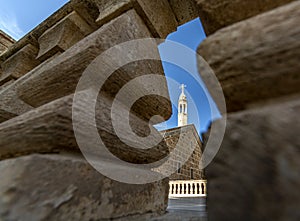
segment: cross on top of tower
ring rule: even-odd
[[[184,94],[184,88],[186,88],[186,85],[183,84],[182,83],[180,87],[182,91],[182,94]]]

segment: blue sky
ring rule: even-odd
[[[179,62],[188,62],[188,64],[195,72],[194,76],[174,65],[164,62],[163,65],[166,76],[174,80],[180,84],[186,84],[187,97],[189,102],[188,111],[189,118],[188,123],[193,123],[200,133],[204,132],[212,119],[218,118],[220,116],[215,106],[211,110],[209,106],[208,99],[211,99],[197,72],[196,57],[188,58],[179,51],[171,50],[167,47],[167,43],[162,43],[159,48],[162,59],[172,56],[181,61]],[[0,29],[7,33],[17,40],[23,36],[48,17],[67,2],[69,0],[25,0],[0,0]],[[182,26],[178,27],[177,31],[169,35],[167,39],[178,42],[190,48],[195,51],[199,45],[206,37],[203,28],[199,19],[196,19]],[[163,125],[157,125],[158,129],[172,128],[177,126],[177,101],[181,91],[180,92],[179,85],[175,86],[168,82],[171,100],[173,104],[173,116]],[[200,84],[196,81],[193,77],[199,80]]]
[[[221,117],[215,105],[211,109],[209,105],[209,101],[211,98],[205,86],[198,73],[196,58],[196,54],[192,57],[183,53],[179,50],[167,48],[168,43],[164,43],[159,46],[159,48],[162,60],[164,60],[168,57],[172,57],[172,60],[178,61],[178,64],[188,63],[189,69],[193,71],[188,73],[177,66],[169,63],[163,62],[164,71],[166,76],[181,84],[185,84],[187,93],[186,93],[188,101],[188,124],[195,124],[195,125],[199,133],[205,132],[207,128],[212,120]],[[176,32],[170,34],[166,39],[177,42],[186,46],[195,51],[196,51],[199,45],[206,37],[200,19],[196,19],[179,27]],[[168,81],[168,86],[170,93],[171,100],[173,104],[173,115],[166,123],[157,126],[157,129],[172,128],[177,126],[177,108],[178,98],[181,92],[178,85],[177,86],[171,85],[171,81]]]
[[[69,0],[0,0],[0,29],[7,33],[15,39],[18,40],[27,33],[48,17],[54,12],[67,2]]]

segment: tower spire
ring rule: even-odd
[[[184,94],[184,88],[186,88],[186,85],[183,84],[182,83],[180,87],[182,91],[182,94]]]
[[[186,96],[184,92],[184,90],[186,87],[187,86],[183,84],[179,87],[181,88],[181,93],[179,97],[178,104],[178,125],[179,127],[187,125],[187,121],[188,117],[187,112],[187,101]]]

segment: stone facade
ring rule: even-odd
[[[174,151],[175,156],[170,163],[170,168],[174,169],[175,168],[178,170],[170,176],[170,180],[200,180],[205,179],[204,171],[200,169],[200,161],[202,154],[202,143],[196,130],[194,125],[188,125],[182,127],[174,128],[163,131],[161,131],[162,136],[163,135],[167,145],[169,148],[170,152]],[[177,150],[176,145],[181,145]],[[188,154],[190,150],[192,154]],[[179,144],[179,139],[182,139]]]

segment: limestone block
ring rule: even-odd
[[[0,86],[0,91],[4,89],[15,82],[15,81],[16,80],[12,79],[8,81],[7,82]]]
[[[169,0],[169,3],[174,13],[179,24],[180,25],[184,24],[200,16],[199,15],[199,14],[196,2],[194,1],[196,0]]]
[[[298,24],[300,17],[300,2],[297,1],[228,27],[217,32],[205,40],[198,48],[198,53],[207,61],[214,71],[222,86],[227,102],[227,108],[229,112],[240,110],[255,105],[260,102],[300,92],[299,91],[300,77],[299,73],[300,67],[299,59],[300,55],[300,27]],[[199,61],[199,72],[205,73],[204,65]]]
[[[160,214],[164,213],[167,206],[168,190],[168,179],[144,185],[131,185],[118,182],[105,177],[93,168],[83,159],[79,156],[41,155],[31,155],[29,156],[6,160],[0,162],[0,169],[1,175],[6,178],[0,180],[0,220],[21,220],[28,221],[51,220],[109,220],[138,214],[142,215],[147,213]],[[126,168],[120,168],[120,172],[126,170]],[[127,168],[129,171],[135,168]]]
[[[10,85],[4,88],[0,91],[0,123],[10,119],[16,116],[31,110],[33,109],[33,107],[27,104],[18,97],[17,93],[17,89],[18,85],[20,85],[34,73],[39,69],[44,67],[44,65],[48,63],[57,56],[58,56],[58,54],[54,56],[45,61],[40,65],[35,68],[22,77],[15,81]]]
[[[1,64],[2,68],[2,76],[0,80],[0,83],[3,79],[8,78],[19,78],[24,75],[38,65],[39,63],[35,58],[38,52],[38,49],[34,46],[30,44],[28,44],[25,46],[13,55],[6,60]]]
[[[277,221],[292,220],[299,220],[300,216],[300,195],[299,191],[300,181],[299,164],[300,150],[300,139],[299,135],[300,127],[300,120],[299,116],[300,104],[299,96],[297,100],[270,106],[259,109],[254,109],[232,114],[228,116],[227,128],[222,145],[216,157],[208,167],[206,173],[208,180],[208,212],[210,220],[214,221],[219,220],[272,220]]]
[[[97,5],[99,9],[99,16],[97,20],[97,25],[102,25],[106,23],[120,15],[131,8],[134,8],[137,12],[142,18],[149,28],[151,32],[154,37],[166,38],[168,34],[175,31],[178,25],[174,14],[167,0],[109,0],[103,1],[93,0]]]
[[[73,131],[72,110],[73,96],[71,95],[28,112],[22,115],[0,124],[0,159],[5,159],[30,153],[42,153],[68,151],[79,151]],[[169,151],[159,132],[155,134],[146,141],[139,141],[131,138],[128,130],[131,129],[141,136],[149,136],[149,123],[130,113],[130,118],[131,123],[129,129],[121,131],[121,133],[116,134],[111,118],[112,101],[106,97],[101,95],[96,107],[96,121],[98,132],[103,142],[110,152],[117,156],[122,160],[134,163],[149,163],[157,161],[168,155]],[[76,105],[77,114],[80,113],[80,124],[82,126],[78,129],[84,138],[87,154],[98,156],[106,159],[111,157],[102,153],[97,145],[96,147],[98,135],[95,137],[88,129],[92,124],[91,120],[93,116],[85,115],[91,96],[87,93],[82,92],[83,96],[78,107]],[[126,110],[126,106],[119,106],[118,125],[125,125],[124,115]],[[151,138],[158,138],[158,144],[151,146]],[[152,148],[145,149],[146,145]],[[123,138],[122,141],[119,137]]]
[[[201,18],[204,29],[207,35],[211,35],[216,31],[222,28],[243,20],[267,11],[291,2],[294,0],[254,0],[250,1],[238,0],[195,0],[197,4],[198,9],[200,18]]]
[[[56,99],[74,93],[78,82],[83,72],[92,61],[99,55],[106,50],[122,42],[142,38],[151,37],[151,35],[141,19],[134,10],[131,10],[97,30],[56,58],[39,69],[21,84],[17,88],[19,97],[24,101],[34,107],[40,106]],[[143,60],[132,63],[123,67],[111,75],[102,89],[109,95],[113,97],[120,89],[125,84],[133,78],[147,74],[157,74],[163,76],[164,72],[160,61]],[[137,104],[135,111],[139,114],[149,120],[151,116],[155,115],[159,113],[167,120],[171,114],[171,106],[169,100],[159,98],[153,99],[147,97]],[[146,48],[148,54],[153,54],[159,57],[157,46],[155,41],[151,47]],[[167,93],[167,88],[166,81],[161,81],[160,91]],[[104,70],[105,66],[112,60],[104,61],[98,68]],[[126,56],[131,56],[131,53],[135,53],[135,50],[128,52],[120,51]],[[137,92],[140,89],[136,88]]]
[[[17,116],[17,115],[7,111],[0,109],[0,123],[10,119]]]
[[[169,34],[175,31],[176,31],[178,24],[176,20],[176,18],[172,10],[168,1],[166,0],[136,0],[136,2],[134,2],[135,8],[139,14],[143,19],[149,28],[154,37],[166,38]]]
[[[92,32],[92,28],[88,25],[84,19],[74,11],[68,15],[60,21],[55,25],[49,29],[42,35],[38,39],[40,47],[39,53],[37,59],[42,61],[50,57],[58,52],[62,52],[64,51],[79,41]]]
[[[99,10],[99,16],[96,21],[96,23],[100,26],[101,26],[112,20],[133,7],[132,4],[131,0],[110,0],[102,1],[94,0],[94,1],[97,6]]]

